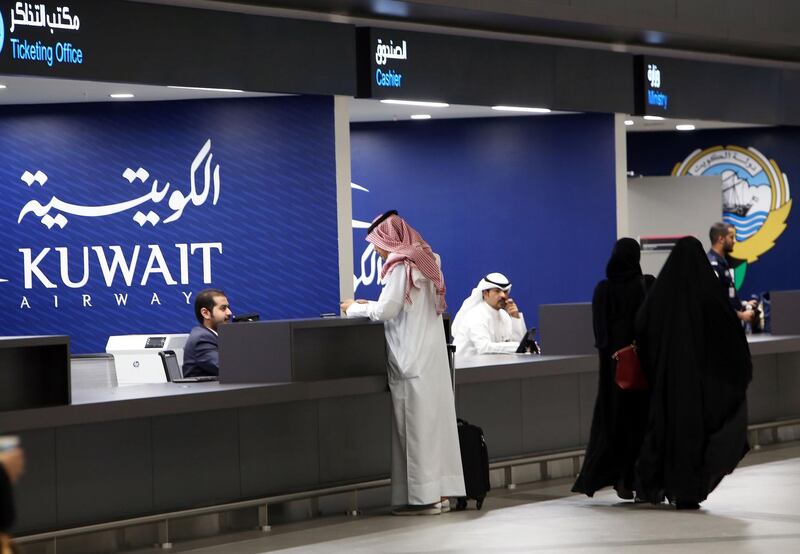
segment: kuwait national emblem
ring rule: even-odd
[[[739,146],[730,145],[695,150],[673,169],[672,176],[720,176],[722,183],[722,206],[723,220],[736,228],[736,242],[731,257],[743,261],[735,269],[735,284],[738,289],[744,279],[747,266],[772,248],[786,227],[786,223],[792,204],[787,177],[774,160],[769,159],[753,147],[744,148]]]

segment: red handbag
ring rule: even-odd
[[[649,387],[646,377],[641,367],[635,343],[634,343],[613,353],[612,357],[616,362],[615,382],[622,390],[643,390]]]

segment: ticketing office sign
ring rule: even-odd
[[[269,92],[355,95],[355,29],[350,25],[255,16],[251,15],[118,0],[74,0],[29,2],[0,0],[0,75],[28,75],[115,82],[221,88]]]
[[[82,48],[73,44],[81,25],[80,16],[72,11],[68,4],[49,6],[45,3],[34,3],[17,1],[6,16],[8,23],[8,30],[6,31],[4,18],[0,13],[0,53],[2,53],[4,42],[8,42],[7,55],[12,62],[20,64],[44,64],[51,68],[56,64],[83,64],[84,54]]]

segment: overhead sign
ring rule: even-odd
[[[80,28],[80,17],[76,14],[71,14],[69,5],[54,7],[52,13],[48,12],[47,5],[43,3],[37,4],[21,2],[16,2],[9,16],[9,44],[11,57],[13,61],[36,63],[43,63],[50,67],[56,64],[82,64],[84,55],[82,49],[75,46],[65,38],[64,40],[33,40],[29,41],[26,37],[28,28],[48,31],[53,38],[58,31],[60,39],[63,35],[62,32],[77,32]]]
[[[237,89],[260,92],[271,92],[355,95],[355,31],[353,26],[310,21],[281,19],[243,14],[116,0],[93,1],[81,0],[30,2],[0,0],[0,74],[43,76],[101,81]]]
[[[654,63],[652,64],[648,64],[647,71],[648,88],[647,93],[647,103],[649,107],[655,107],[663,109],[665,112],[668,108],[669,100],[669,96],[661,90],[661,71],[658,65]]]
[[[636,114],[641,115],[652,115],[674,118],[691,118],[713,120],[775,124],[792,122],[786,119],[786,102],[794,103],[797,94],[785,94],[792,72],[772,68],[637,55],[635,64],[636,100]]]
[[[588,111],[622,112],[629,113],[633,110],[633,77],[630,69],[633,56],[602,51],[528,43],[403,31],[395,29],[366,28],[358,30],[358,46],[359,96],[369,98],[423,100],[478,105],[505,105]]]

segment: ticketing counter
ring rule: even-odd
[[[386,348],[382,324],[363,319],[314,319],[241,323],[226,325],[220,336],[221,382],[181,384],[165,383],[113,386],[96,379],[93,386],[73,388],[71,401],[27,409],[14,405],[0,412],[1,433],[20,435],[27,459],[27,470],[17,489],[18,522],[15,533],[22,535],[282,493],[387,476],[390,460],[390,407],[386,378]],[[70,383],[65,350],[62,379],[53,382]],[[0,345],[17,346],[22,339],[5,339]],[[36,338],[42,345],[55,339]],[[246,362],[247,368],[237,366],[237,360]]]
[[[386,355],[382,324],[363,319],[316,319],[224,325],[221,335],[221,363],[249,358],[250,383],[226,378],[228,366],[221,367],[221,382],[181,384],[169,383],[74,389],[71,404],[0,412],[0,430],[21,436],[28,462],[27,474],[18,487],[19,522],[15,534],[22,535],[284,494],[388,478],[391,460],[391,407],[386,378]],[[492,461],[581,447],[587,442],[597,384],[596,354],[550,354],[539,356],[516,354],[460,358],[455,366],[457,415],[483,427]],[[800,416],[800,335],[750,336],[755,375],[748,393],[751,424]],[[282,334],[290,341],[266,349],[264,336]],[[570,304],[566,312],[586,318],[588,305]],[[367,363],[355,367],[345,353],[353,348]],[[558,305],[550,305],[542,322],[561,317]],[[281,381],[257,377],[274,371],[272,353]],[[256,337],[258,344],[234,346],[243,336]],[[324,373],[312,374],[303,370],[316,367]],[[241,375],[244,368],[234,368],[234,375]],[[317,357],[303,357],[313,349]],[[576,351],[587,347],[575,342]]]

